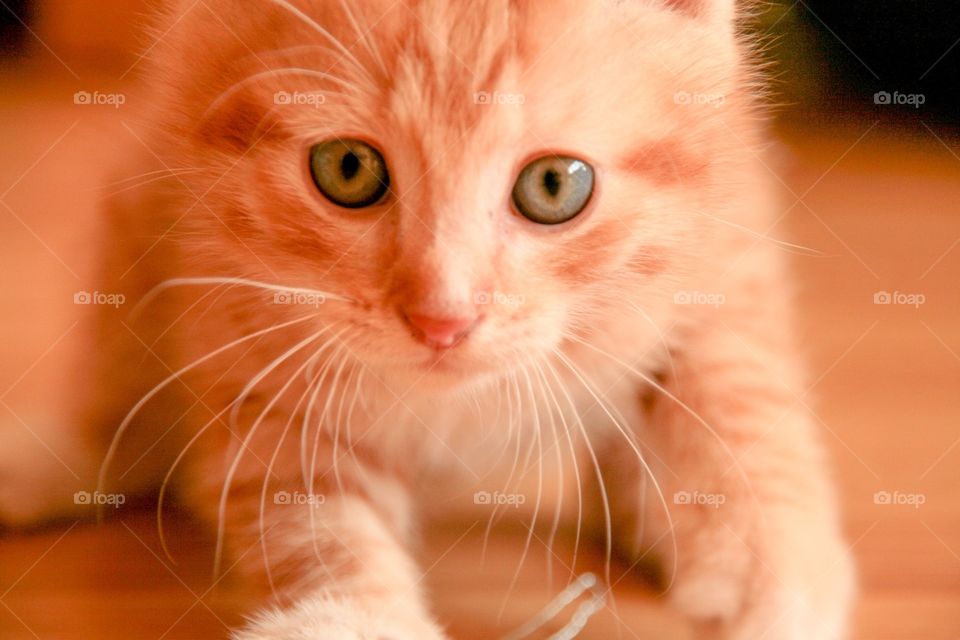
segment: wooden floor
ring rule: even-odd
[[[860,565],[862,594],[856,613],[856,638],[867,640],[956,640],[960,633],[960,309],[960,147],[949,148],[930,131],[906,141],[866,122],[833,131],[784,130],[779,168],[788,196],[777,229],[796,243],[819,249],[821,256],[795,258],[801,285],[800,326],[817,381],[811,392],[834,463],[845,506],[845,528]],[[72,310],[66,301],[88,269],[89,245],[72,221],[89,216],[98,195],[95,189],[122,145],[135,145],[121,110],[75,107],[70,99],[77,83],[39,82],[9,73],[0,84],[0,285],[4,294],[0,336],[0,411],[26,415],[57,399],[41,381],[68,347]],[[151,514],[127,511],[107,524],[70,523],[33,534],[0,537],[0,639],[195,639],[225,637],[225,625],[239,620],[241,600],[227,583],[210,589],[211,544],[208,535],[184,516],[172,519],[175,567],[161,555]],[[439,613],[457,639],[490,639],[528,619],[559,590],[570,552],[560,544],[554,563],[554,584],[548,584],[544,546],[536,544],[513,590],[509,590],[524,536],[520,531],[496,531],[481,563],[483,525],[468,521],[430,531],[422,564]],[[581,638],[694,638],[633,575],[628,575],[615,587],[615,603],[592,620]],[[922,306],[874,305],[874,294],[883,291],[924,295]],[[923,496],[921,506],[877,504],[877,493]],[[586,557],[582,569],[598,560]]]

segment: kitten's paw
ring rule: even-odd
[[[840,540],[832,537],[811,535],[807,538],[793,538],[780,544],[781,551],[761,553],[743,547],[740,554],[727,548],[724,562],[697,565],[680,572],[669,596],[672,603],[687,616],[714,631],[708,637],[732,640],[841,640],[846,637],[848,610],[854,594],[854,571],[851,556]],[[746,567],[745,573],[736,572],[735,567]]]
[[[246,630],[234,634],[233,640],[445,640],[445,636],[436,624],[424,616],[415,614],[408,603],[381,602],[378,607],[340,598],[320,597],[303,600],[290,609],[269,611],[259,615]]]

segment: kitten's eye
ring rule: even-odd
[[[522,171],[513,190],[513,200],[520,213],[530,220],[539,224],[552,225],[559,224],[569,221],[583,211],[590,200],[594,187],[594,170],[590,165],[573,157],[557,156],[546,156],[530,163]]]
[[[310,167],[313,180],[323,195],[336,204],[349,208],[361,208],[370,206],[380,201],[388,190],[390,179],[386,164],[381,154],[375,149],[362,141],[348,139],[327,141],[313,146],[310,151]]]

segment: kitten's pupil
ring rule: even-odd
[[[348,181],[356,177],[361,165],[361,162],[358,156],[352,152],[348,152],[342,157],[340,170],[344,179]]]
[[[556,170],[550,169],[544,173],[543,180],[543,186],[551,197],[556,197],[560,191],[561,183],[560,174]]]

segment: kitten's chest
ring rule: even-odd
[[[367,416],[369,439],[384,451],[394,452],[415,466],[416,476],[429,476],[438,471],[452,473],[473,480],[507,471],[522,476],[539,465],[557,463],[561,465],[593,448],[605,447],[614,438],[635,439],[642,430],[643,416],[642,399],[649,386],[638,374],[655,375],[655,361],[639,362],[632,372],[592,359],[581,361],[539,363],[475,391],[454,395],[428,394],[410,396],[377,409]]]

